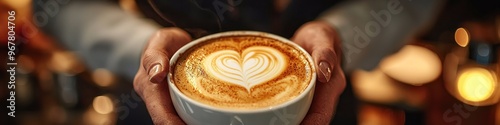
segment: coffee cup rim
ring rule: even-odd
[[[175,94],[176,94],[185,100],[200,107],[214,111],[229,113],[237,113],[241,114],[265,112],[286,107],[297,102],[302,99],[306,97],[314,89],[316,82],[316,67],[311,55],[307,51],[297,44],[285,38],[269,33],[262,32],[258,31],[227,31],[213,34],[196,39],[183,46],[177,51],[174,54],[170,60],[170,65],[168,79],[168,83],[171,91],[173,90]],[[219,107],[209,105],[195,100],[189,97],[180,91],[177,87],[172,79],[173,75],[173,70],[178,59],[183,53],[192,47],[200,43],[205,42],[211,39],[223,37],[227,37],[229,36],[256,36],[269,38],[279,40],[277,41],[283,42],[287,44],[304,53],[310,65],[311,69],[311,79],[307,87],[297,96],[292,99],[280,104],[268,107],[263,108],[247,109],[227,109]]]

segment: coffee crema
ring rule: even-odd
[[[195,100],[216,107],[234,109],[254,109],[268,107],[278,105],[294,98],[304,91],[308,86],[312,78],[311,63],[308,61],[307,54],[290,45],[271,38],[254,36],[227,36],[207,40],[192,47],[182,54],[175,64],[173,71],[173,81],[176,86],[182,93]]]

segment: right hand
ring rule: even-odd
[[[134,79],[134,89],[144,101],[154,124],[178,125],[185,124],[177,114],[172,104],[166,78],[169,71],[169,60],[176,51],[186,44],[191,41],[190,35],[186,32],[178,28],[163,28],[155,33],[148,42],[141,57],[141,63],[138,71]]]
[[[309,53],[310,53],[317,67],[317,80],[314,93],[314,97],[307,115],[305,117],[301,124],[308,125],[322,125],[329,124],[331,119],[335,113],[338,100],[345,88],[346,84],[345,77],[340,64],[341,62],[341,42],[336,30],[330,26],[327,22],[321,21],[313,21],[305,24],[295,32],[295,34],[291,41],[293,41],[302,47]]]

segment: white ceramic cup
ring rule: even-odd
[[[301,123],[308,111],[313,98],[316,79],[316,69],[311,56],[302,48],[298,45],[285,38],[268,33],[252,31],[232,31],[226,32],[218,33],[200,38],[193,41],[182,47],[175,53],[170,61],[171,70],[168,76],[170,94],[172,101],[177,113],[186,124],[193,125],[296,125]],[[190,48],[200,43],[205,42],[210,39],[229,36],[242,36],[249,36],[264,37],[274,39],[290,45],[304,53],[311,65],[312,78],[307,88],[299,95],[292,99],[287,101],[284,103],[268,107],[249,110],[232,110],[215,107],[199,102],[183,94],[175,85],[172,77],[173,70],[178,58],[186,51]]]

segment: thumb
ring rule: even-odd
[[[149,41],[146,47],[141,60],[142,62],[142,66],[148,75],[150,82],[154,83],[158,83],[162,82],[165,78],[168,72],[169,68],[169,59],[179,48],[188,43],[191,39],[188,34],[184,31],[178,28],[167,28],[159,30],[155,33]]]
[[[315,22],[316,23],[312,23],[306,24],[298,30],[292,39],[293,41],[303,47],[306,51],[310,53],[314,61],[317,68],[317,72],[318,80],[323,83],[329,82],[332,76],[333,69],[335,65],[339,65],[339,60],[337,56],[336,50],[335,43],[338,42],[336,39],[334,30],[326,24],[319,23]]]
[[[337,63],[335,63],[335,53],[331,48],[323,47],[315,47],[318,49],[313,49],[311,53],[311,55],[316,64],[317,70],[316,72],[318,76],[318,80],[323,83],[327,83],[330,81],[332,74],[333,69],[336,64],[337,66]]]

